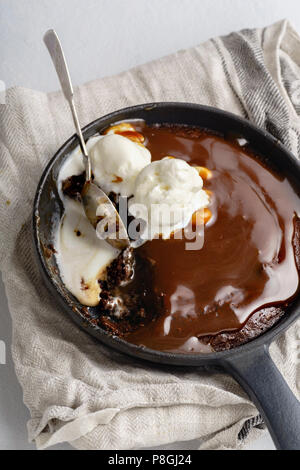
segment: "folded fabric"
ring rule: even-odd
[[[0,105],[0,189],[1,197],[0,218],[2,222],[0,241],[1,251],[0,263],[13,322],[13,357],[17,375],[24,392],[24,401],[30,411],[29,438],[41,449],[66,440],[78,449],[128,449],[162,445],[199,438],[206,449],[235,449],[262,433],[262,421],[256,409],[236,382],[229,376],[195,370],[156,367],[119,354],[98,343],[74,325],[52,298],[43,283],[34,258],[31,234],[31,214],[36,187],[43,169],[58,148],[74,131],[68,107],[60,92],[48,94],[14,87],[6,92],[6,103]],[[74,94],[83,126],[106,113],[126,106],[153,101],[180,101],[210,105],[230,111],[246,118],[275,135],[299,158],[300,154],[300,39],[287,21],[283,21],[270,27],[257,30],[247,30],[209,41],[204,44],[139,67],[114,77],[97,80],[77,88]],[[299,396],[300,382],[300,367],[297,359],[300,331],[299,322],[272,346],[272,356],[294,392]]]

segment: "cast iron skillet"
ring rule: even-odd
[[[169,365],[220,369],[232,375],[241,385],[259,409],[268,427],[277,449],[300,450],[300,403],[293,394],[274,364],[268,352],[271,342],[280,335],[300,316],[300,295],[295,301],[286,314],[275,326],[261,336],[244,345],[228,351],[209,354],[193,354],[189,355],[160,352],[136,346],[109,334],[100,328],[95,328],[87,319],[87,311],[64,287],[59,276],[54,256],[51,256],[51,246],[54,231],[63,213],[63,208],[57,192],[56,183],[59,170],[67,154],[78,145],[77,137],[73,136],[66,142],[49,163],[43,174],[37,189],[34,205],[33,222],[34,242],[39,263],[46,283],[52,295],[77,324],[103,343],[123,353],[154,363]],[[187,124],[215,131],[225,136],[229,134],[243,137],[249,142],[251,147],[270,168],[276,169],[282,176],[286,176],[300,195],[300,166],[292,155],[275,139],[269,134],[257,128],[248,122],[234,115],[217,109],[187,103],[153,103],[123,109],[96,120],[84,128],[85,140],[115,122],[128,119],[144,119],[148,124],[161,123]],[[93,316],[93,308],[89,311]]]

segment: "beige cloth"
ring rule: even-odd
[[[5,105],[0,105],[0,172],[1,267],[13,323],[13,357],[17,375],[24,392],[24,401],[32,415],[28,424],[29,438],[41,449],[66,440],[78,449],[127,449],[158,445],[200,438],[205,442],[201,448],[225,449],[243,446],[237,435],[245,422],[259,413],[233,379],[221,374],[210,374],[195,370],[162,369],[139,363],[108,349],[77,328],[52,299],[43,283],[34,260],[30,221],[35,190],[43,169],[58,148],[74,131],[69,109],[60,92],[48,94],[15,87],[7,92]],[[191,49],[139,67],[114,77],[94,81],[76,89],[76,97],[81,123],[85,125],[100,116],[122,107],[145,102],[162,101],[183,101],[211,105],[242,115],[244,111],[235,70],[220,38]],[[285,21],[255,33],[259,39],[263,38],[265,63],[289,108],[293,126],[299,128],[299,119],[285,89],[280,73],[279,55],[283,52],[292,57],[300,53],[299,39]],[[297,363],[297,337],[299,345],[299,323],[272,346],[272,355],[294,392],[299,394],[300,367]],[[264,431],[253,429],[249,436],[256,437]],[[228,72],[232,77],[229,85]]]

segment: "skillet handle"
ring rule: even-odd
[[[224,360],[223,366],[227,372],[231,374],[243,388],[257,407],[265,421],[275,445],[278,450],[300,450],[300,403],[290,389],[269,355],[269,346],[261,346],[259,349],[253,352],[244,353]]]

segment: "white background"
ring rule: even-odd
[[[58,89],[57,79],[42,41],[43,33],[50,28],[55,28],[61,38],[69,62],[74,84],[79,84],[92,79],[117,73],[128,68],[171,53],[177,50],[195,45],[211,37],[248,27],[262,27],[283,18],[289,18],[300,32],[300,0],[0,0],[0,80],[4,81],[7,87],[17,85],[48,91]],[[14,374],[11,358],[8,350],[6,366],[0,365],[0,449],[29,449],[35,447],[27,443],[26,422],[29,416],[27,410],[23,404],[21,391]],[[9,350],[11,339],[11,324],[4,290],[1,284],[0,289],[0,340],[4,340]],[[274,448],[268,435],[253,446],[259,449]],[[65,445],[55,447],[62,449],[71,448]],[[195,448],[196,443],[192,443],[190,448]]]

